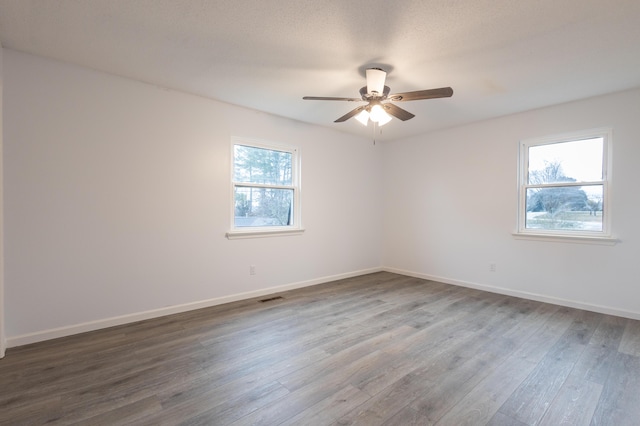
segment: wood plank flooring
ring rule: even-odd
[[[282,297],[266,302],[253,299],[11,349],[0,363],[0,425],[72,424],[103,425],[432,425],[640,425],[640,322],[382,272],[277,294]]]

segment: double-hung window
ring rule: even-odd
[[[300,157],[299,148],[243,139],[234,139],[232,146],[232,221],[231,231],[226,234],[229,239],[298,233],[302,232],[300,209]]]
[[[610,182],[611,146],[612,130],[607,128],[521,141],[520,146],[518,228],[515,236],[573,238],[585,241],[616,241],[611,239]]]

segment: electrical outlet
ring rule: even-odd
[[[497,267],[496,264],[497,263],[490,263],[489,266],[489,271],[492,272],[496,272]]]
[[[249,270],[250,275],[256,275],[256,269],[255,265],[250,265]]]

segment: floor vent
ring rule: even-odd
[[[278,300],[280,300],[284,298],[280,296],[275,296],[277,297],[273,297],[265,299],[260,300],[259,302],[264,303],[264,302],[268,302]]]

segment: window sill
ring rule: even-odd
[[[226,233],[226,238],[230,240],[239,239],[260,238],[269,237],[288,236],[299,235],[303,234],[305,230],[303,228],[287,229],[264,229],[256,230],[258,229],[246,230],[236,230],[230,231]]]
[[[589,244],[613,246],[620,242],[618,239],[609,237],[591,236],[584,236],[582,235],[578,236],[547,234],[519,233],[514,233],[512,234],[515,239],[540,241],[559,242],[572,243]]]

